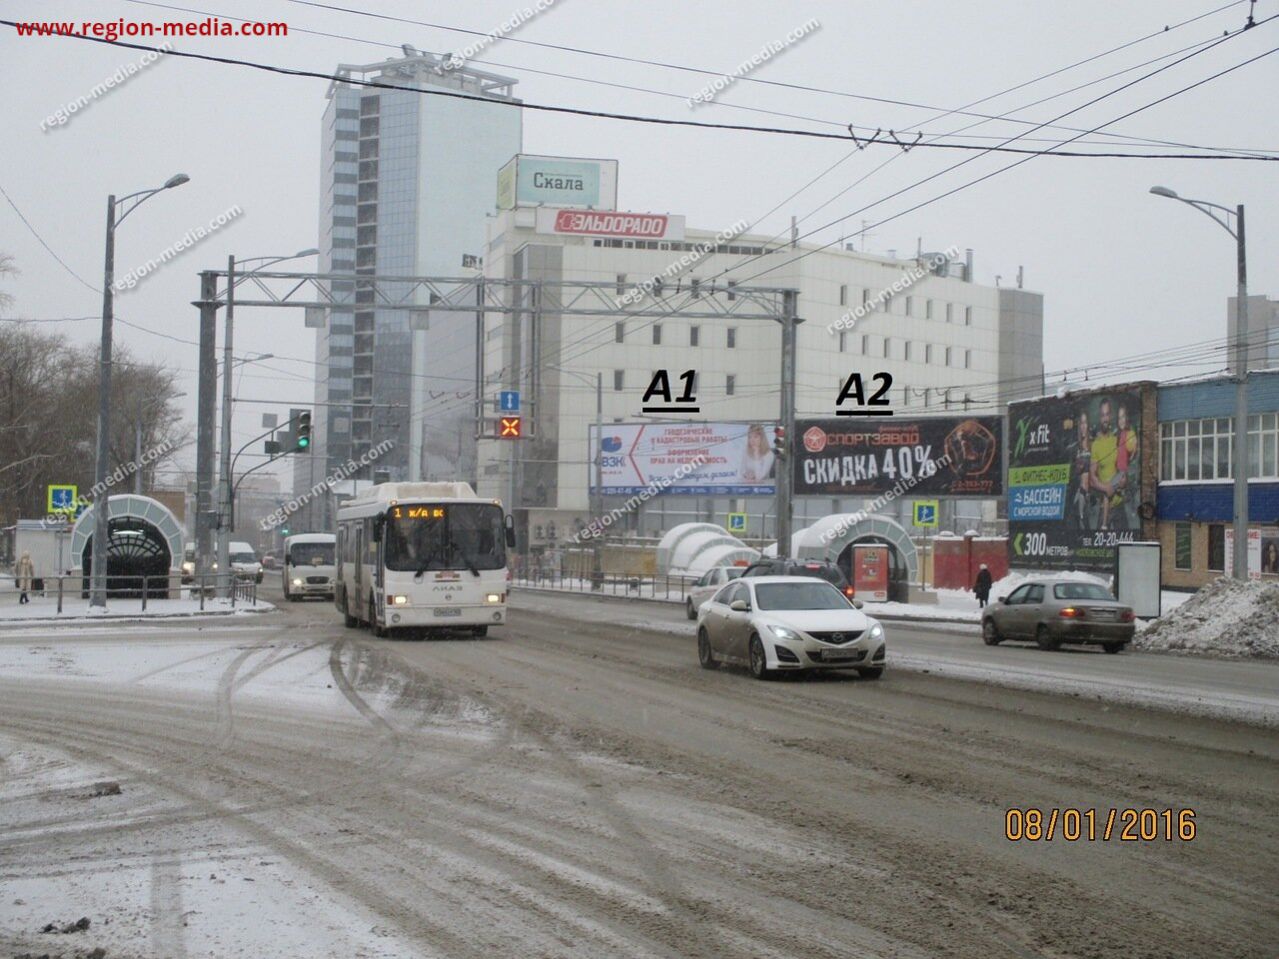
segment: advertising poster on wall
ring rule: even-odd
[[[1143,522],[1153,517],[1154,481],[1153,429],[1143,430],[1143,414],[1154,411],[1153,385],[1141,384],[1010,404],[1009,413],[1008,517],[1011,566],[1056,569],[1073,568],[1112,572],[1117,544],[1142,540]]]
[[[603,492],[607,495],[634,495],[645,490],[676,495],[770,495],[775,493],[776,459],[772,449],[775,423],[708,423],[606,424],[603,429]],[[596,429],[590,426],[591,464],[597,447]],[[589,486],[595,489],[594,466],[590,466]]]
[[[800,419],[796,425],[797,436],[794,481],[796,495],[877,496],[899,487],[913,494],[937,496],[997,496],[1003,491],[1001,459],[1002,420],[998,417],[929,417],[909,419],[894,417],[890,420],[856,421],[851,418]]]

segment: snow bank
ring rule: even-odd
[[[1279,658],[1279,584],[1221,578],[1206,587],[1135,637],[1134,645],[1139,648],[1182,651],[1190,653],[1209,653],[1226,656]]]

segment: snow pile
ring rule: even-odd
[[[1134,645],[1140,648],[1226,655],[1279,658],[1279,583],[1246,582],[1222,578],[1204,588],[1165,617],[1155,622],[1135,637]]]

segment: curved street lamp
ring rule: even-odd
[[[1246,581],[1249,577],[1247,562],[1247,540],[1249,520],[1248,485],[1248,418],[1247,407],[1248,329],[1245,218],[1244,206],[1240,203],[1234,209],[1207,201],[1185,198],[1165,186],[1152,186],[1149,193],[1185,203],[1208,216],[1235,239],[1237,254],[1236,328],[1233,361],[1236,389],[1233,446],[1233,519],[1232,578]]]
[[[100,357],[98,430],[95,466],[94,501],[94,530],[92,541],[90,607],[105,609],[107,598],[107,551],[109,535],[109,492],[106,482],[109,453],[110,421],[110,385],[112,359],[114,261],[115,233],[117,226],[152,195],[189,183],[189,176],[180,173],[171,177],[160,187],[136,192],[118,199],[114,194],[108,196],[103,295],[103,310]]]

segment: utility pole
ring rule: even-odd
[[[797,325],[803,321],[797,315],[797,290],[783,291],[783,311],[780,321],[782,325],[781,350],[781,399],[780,422],[783,432],[783,450],[777,458],[776,485],[777,507],[777,554],[779,558],[789,557],[791,553],[793,500],[792,489],[793,445],[797,439],[794,435],[796,393]]]
[[[108,196],[103,294],[103,306],[99,368],[99,402],[94,494],[94,531],[92,539],[91,582],[90,606],[105,609],[107,597],[107,564],[109,533],[109,490],[106,483],[109,456],[110,406],[112,359],[114,259],[116,217],[116,198],[114,194]]]
[[[1248,339],[1249,334],[1244,204],[1236,206],[1237,279],[1235,358],[1236,404],[1234,429],[1233,538],[1233,578],[1245,581],[1249,580],[1247,540],[1249,521],[1248,484],[1248,421],[1247,388],[1249,358]]]
[[[212,271],[201,272],[201,298],[193,303],[200,309],[197,412],[196,491],[196,514],[195,519],[197,584],[200,576],[208,574],[210,565],[210,535],[212,531],[212,493],[214,468],[213,441],[214,406],[216,393],[216,348],[217,274]]]
[[[602,371],[596,371],[596,415],[595,428],[596,446],[594,460],[594,480],[595,494],[593,498],[592,512],[595,521],[600,521],[603,513],[603,454],[602,445],[603,441],[602,428]],[[593,547],[592,584],[603,583],[602,557],[602,547],[597,535],[592,540]]]
[[[221,417],[221,482],[218,511],[220,519],[219,523],[217,595],[224,597],[229,596],[232,582],[230,568],[229,549],[233,520],[231,461],[231,452],[233,345],[233,318],[234,302],[235,258],[232,254],[228,259],[226,286],[226,309],[224,323],[223,386]]]
[[[134,493],[139,496],[143,494],[142,446],[143,423],[140,414],[135,424]]]

